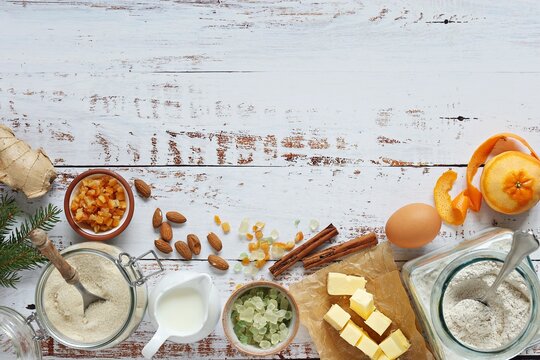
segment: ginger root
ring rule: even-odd
[[[13,132],[5,126],[0,125],[0,182],[4,183],[15,190],[22,190],[25,195],[29,198],[35,198],[44,195],[50,188],[52,183],[57,176],[51,161],[42,149],[34,150],[27,144],[23,141],[16,138]]]

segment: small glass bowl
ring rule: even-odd
[[[275,283],[267,281],[254,281],[243,286],[238,289],[230,296],[225,305],[222,317],[223,326],[225,334],[231,344],[241,352],[250,356],[266,356],[275,354],[280,352],[288,346],[289,346],[296,335],[299,327],[299,320],[298,316],[299,310],[296,302],[288,290],[281,286]],[[246,292],[254,288],[273,288],[284,294],[287,298],[291,306],[292,316],[289,325],[289,336],[283,341],[276,344],[268,349],[262,349],[252,345],[245,345],[241,343],[234,332],[231,318],[232,308],[235,300]]]
[[[481,358],[500,359],[509,359],[521,353],[525,347],[532,342],[537,335],[540,328],[540,314],[538,300],[540,297],[540,287],[536,279],[537,275],[529,266],[524,263],[520,263],[516,269],[517,273],[521,276],[528,289],[528,294],[531,302],[528,323],[522,330],[518,336],[510,342],[498,348],[489,350],[477,349],[466,345],[453,336],[446,324],[443,314],[443,304],[444,296],[448,286],[456,274],[464,268],[478,262],[487,261],[493,261],[503,263],[506,256],[506,253],[483,249],[469,252],[468,254],[458,257],[444,268],[436,280],[431,296],[431,318],[433,322],[435,332],[444,344],[453,351],[467,359],[477,359]]]
[[[91,169],[80,174],[71,182],[66,191],[64,199],[64,211],[67,221],[75,232],[81,236],[89,240],[104,241],[109,240],[121,234],[128,226],[133,216],[135,203],[132,189],[124,178],[115,172],[104,169]],[[77,193],[80,186],[81,181],[86,178],[91,177],[89,178],[104,176],[102,175],[107,175],[117,179],[124,189],[126,196],[127,208],[118,226],[110,230],[96,233],[91,229],[80,225],[73,217],[70,206],[73,198]]]

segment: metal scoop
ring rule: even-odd
[[[514,231],[511,248],[505,260],[501,269],[494,282],[481,298],[477,299],[480,302],[487,306],[488,306],[487,300],[494,294],[499,286],[506,278],[518,265],[525,257],[539,248],[539,241],[532,231]]]
[[[89,305],[97,301],[105,301],[105,299],[90,292],[80,283],[78,271],[70,265],[62,256],[51,241],[49,240],[45,231],[38,229],[31,231],[29,236],[33,244],[41,253],[44,256],[50,260],[52,264],[56,267],[67,283],[75,286],[80,293],[83,299],[83,312],[85,312]]]

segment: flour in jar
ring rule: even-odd
[[[487,306],[476,300],[481,297],[494,281],[501,267],[501,263],[492,261],[480,261],[465,267],[458,272],[449,283],[443,298],[443,314],[445,322],[452,335],[465,345],[482,350],[492,350],[508,344],[518,336],[528,323],[530,314],[530,295],[526,283],[516,270],[499,286],[495,295],[488,299]]]
[[[54,269],[49,276],[44,287],[43,305],[46,316],[52,325],[64,336],[81,343],[96,343],[101,342],[118,333],[127,320],[130,311],[131,297],[129,285],[115,264],[110,260],[101,256],[92,254],[76,254],[65,259],[79,272],[80,281],[86,289],[107,300],[92,303],[84,313],[82,298],[77,289],[73,286],[65,282],[58,270]]]

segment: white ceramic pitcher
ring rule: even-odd
[[[151,358],[159,349],[164,342],[168,340],[178,343],[192,343],[201,340],[210,334],[214,329],[221,315],[221,306],[218,292],[208,274],[198,273],[186,271],[170,273],[163,277],[156,287],[152,291],[149,298],[149,302],[148,313],[153,323],[157,326],[157,330],[152,338],[143,349],[142,353],[145,358]],[[170,324],[160,323],[158,314],[160,310],[160,300],[165,299],[167,294],[172,295],[176,292],[181,291],[181,289],[189,289],[194,291],[200,295],[202,307],[202,318],[200,322],[200,326],[196,326],[188,331],[180,331],[171,327]]]

